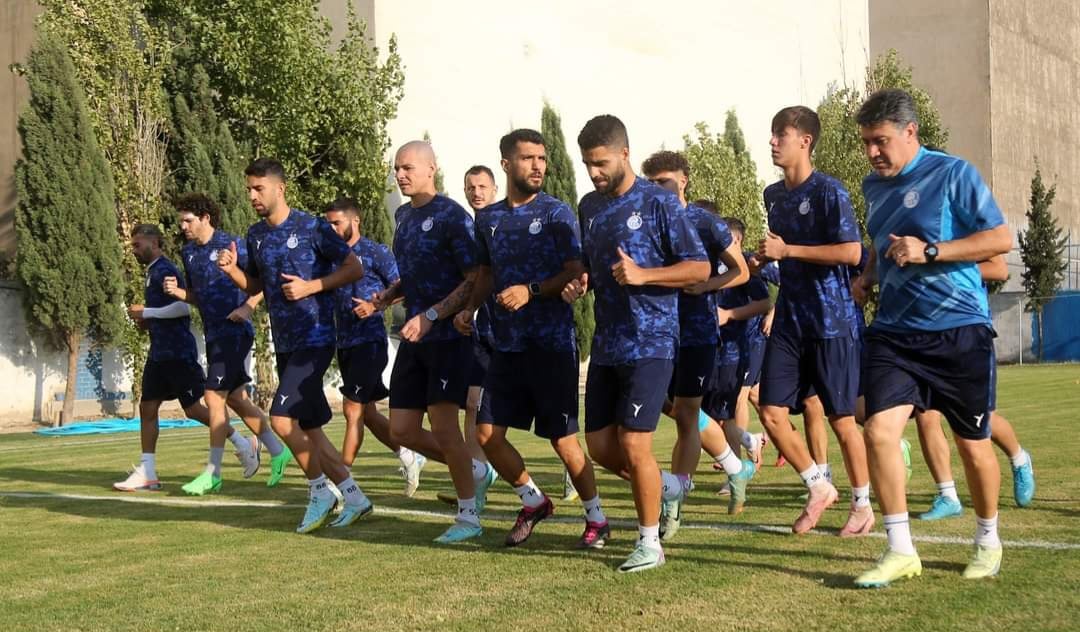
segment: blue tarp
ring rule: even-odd
[[[140,430],[140,419],[111,418],[93,421],[75,422],[71,424],[54,428],[37,429],[33,433],[46,436],[63,436],[97,434],[107,434],[129,432],[136,432]],[[188,419],[177,420],[171,419],[167,420],[159,420],[159,429],[187,428],[200,426],[199,422]]]

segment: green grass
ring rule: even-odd
[[[307,489],[295,466],[281,488],[265,489],[265,471],[249,482],[241,479],[237,463],[228,456],[223,493],[207,499],[184,500],[178,488],[202,467],[206,433],[192,429],[162,432],[158,461],[166,492],[123,496],[108,489],[138,454],[136,434],[61,439],[19,435],[0,435],[0,620],[4,630],[277,630],[518,629],[630,629],[806,630],[1076,629],[1080,608],[1080,466],[1077,462],[1076,410],[1080,409],[1080,366],[1003,367],[999,377],[999,404],[1034,459],[1039,488],[1032,508],[1017,510],[1011,501],[1011,476],[1004,457],[1001,530],[1006,541],[1067,543],[1074,548],[1061,550],[1007,544],[1001,577],[991,581],[967,582],[959,577],[971,551],[968,544],[916,542],[924,563],[924,576],[877,591],[854,590],[850,581],[883,551],[883,538],[842,541],[832,535],[846,517],[846,500],[825,515],[820,526],[825,535],[794,536],[752,529],[755,524],[787,528],[800,511],[802,488],[794,471],[768,466],[751,484],[748,511],[732,519],[714,493],[724,479],[703,465],[683,521],[689,524],[667,548],[668,564],[659,570],[625,577],[613,571],[635,542],[629,486],[605,474],[599,483],[608,516],[625,522],[606,550],[581,554],[572,548],[581,528],[579,503],[560,503],[557,516],[566,521],[542,524],[526,546],[507,550],[501,543],[519,504],[511,489],[500,481],[493,490],[480,541],[451,548],[431,544],[450,519],[408,511],[449,513],[434,494],[451,486],[444,467],[431,465],[414,500],[401,498],[395,458],[368,435],[356,476],[381,511],[348,529],[300,537],[292,532],[302,513]],[[520,432],[513,435],[539,484],[554,495],[561,489],[561,468],[546,444]],[[916,537],[970,538],[974,516],[968,508],[964,518],[934,523],[912,522]],[[927,508],[935,488],[917,453],[909,494],[913,513]],[[658,455],[669,454],[674,424],[665,420],[657,437]],[[54,494],[85,494],[105,500],[61,498]],[[249,504],[209,506],[225,500]],[[136,496],[155,503],[123,502]],[[962,469],[954,457],[954,472],[962,479]],[[962,480],[961,499],[971,507]],[[336,440],[341,422],[329,426]],[[15,497],[12,491],[44,495]],[[833,440],[833,463],[840,465]]]

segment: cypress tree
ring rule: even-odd
[[[1036,162],[1036,171],[1031,183],[1030,207],[1027,212],[1028,229],[1018,234],[1021,255],[1025,268],[1022,277],[1027,298],[1027,308],[1035,313],[1038,336],[1037,358],[1042,361],[1044,346],[1042,320],[1043,308],[1053,297],[1064,278],[1067,262],[1064,256],[1067,241],[1050,210],[1056,194],[1056,184],[1047,189],[1041,177],[1041,172]]]

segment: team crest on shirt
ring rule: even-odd
[[[807,215],[810,211],[810,204],[808,199],[803,199],[798,208],[798,212],[802,215]]]
[[[535,235],[539,234],[542,230],[543,225],[539,218],[534,218],[530,224],[528,230],[530,234]]]
[[[299,244],[298,237],[294,234],[290,234],[290,235],[285,245],[290,249],[295,249]]]
[[[213,249],[209,254],[209,260],[212,262],[217,262],[217,261],[219,257],[219,250],[217,249]]]
[[[903,203],[906,208],[913,208],[918,205],[919,201],[919,193],[915,190],[909,190],[904,196]]]
[[[637,230],[641,228],[643,223],[640,213],[635,212],[627,219],[626,224],[627,227],[632,230]]]
[[[424,221],[421,226],[422,232],[426,232],[430,231],[433,227],[434,222],[433,221],[433,217],[428,216]]]

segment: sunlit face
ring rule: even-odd
[[[914,122],[900,128],[891,121],[872,126],[859,126],[865,153],[873,170],[882,177],[895,177],[913,159],[918,150],[917,128]]]
[[[494,203],[497,192],[497,188],[491,176],[484,172],[473,174],[469,174],[465,176],[464,192],[468,203],[473,211],[479,210]]]
[[[270,176],[258,176],[248,175],[246,179],[246,186],[250,202],[253,208],[260,217],[266,217],[272,215],[278,208],[284,198],[285,183],[276,177]]]
[[[546,149],[544,145],[521,141],[516,144],[512,157],[501,161],[502,166],[509,180],[518,191],[530,194],[538,193],[542,187],[547,167]]]
[[[156,238],[150,236],[138,235],[131,238],[131,245],[133,253],[137,261],[142,265],[146,265],[154,261],[160,255],[160,247]]]
[[[429,158],[424,157],[420,152],[408,148],[400,150],[395,158],[394,165],[395,179],[403,196],[409,197],[423,192],[434,191],[434,179],[436,168]]]
[[[802,132],[791,126],[786,126],[781,129],[774,129],[770,139],[771,156],[773,164],[782,168],[797,164],[808,150],[813,139],[810,135]]]
[[[681,201],[685,199],[685,192],[688,181],[688,177],[681,171],[665,171],[652,174],[647,177],[650,181],[660,186],[677,195]]]
[[[189,211],[182,210],[178,212],[178,221],[181,232],[187,241],[191,241],[196,240],[206,235],[213,230],[211,224],[209,215],[200,217]]]
[[[627,147],[619,148],[601,146],[582,151],[582,158],[595,189],[599,194],[610,195],[619,189],[627,176],[629,151]]]
[[[325,212],[325,219],[342,239],[347,242],[352,242],[354,235],[359,235],[359,217],[353,214],[338,210],[333,210]]]

